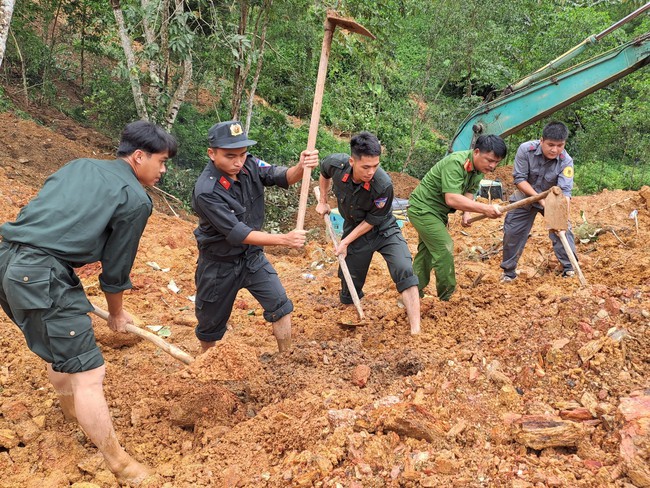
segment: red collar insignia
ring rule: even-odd
[[[468,172],[472,171],[473,169],[473,165],[470,159],[469,158],[465,161],[464,165],[464,169]]]
[[[343,182],[347,182],[350,176],[350,175],[351,174],[348,173],[344,174],[341,181]]]
[[[231,185],[231,184],[223,175],[219,180],[219,183],[228,191]]]
[[[370,190],[370,182],[366,182],[365,184],[364,182],[363,188],[368,191]]]

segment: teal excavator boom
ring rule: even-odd
[[[573,57],[589,43],[593,43],[629,19],[650,8],[649,2],[643,7],[596,36],[592,36],[553,62],[517,83],[509,87],[497,98],[480,106],[468,115],[449,144],[449,152],[471,148],[477,136],[484,134],[496,134],[504,137],[514,133],[535,122],[650,63],[650,32],[643,35],[625,44],[564,70],[543,78],[542,77],[562,63]]]

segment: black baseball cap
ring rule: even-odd
[[[208,130],[208,137],[209,147],[214,148],[223,148],[227,149],[232,148],[241,148],[255,145],[258,141],[250,140],[244,131],[240,122],[238,121],[228,121],[226,122],[221,122],[214,125]]]

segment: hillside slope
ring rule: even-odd
[[[649,188],[638,192],[612,191],[572,200],[571,221],[579,224],[581,210],[593,228],[605,229],[595,240],[578,246],[587,286],[557,276],[555,259],[541,219],[536,224],[521,262],[522,276],[514,284],[500,286],[500,220],[481,221],[462,231],[457,216],[451,219],[460,288],[448,304],[428,295],[422,301],[422,336],[412,338],[382,257],[373,260],[362,303],[369,320],[359,328],[339,324],[355,320],[355,309],[339,305],[336,261],[312,208],[307,223],[317,229],[303,252],[267,250],[294,304],[294,350],[281,357],[259,306],[247,292],[240,293],[225,340],[203,357],[193,331],[193,274],[197,255],[190,222],[155,211],[145,231],[132,275],[134,288],[126,297],[127,308],[148,325],[166,325],[172,331],[168,341],[199,358],[189,367],[133,336],[113,334],[100,319],[94,318],[96,335],[107,362],[106,394],[118,435],[129,453],[158,469],[146,487],[255,487],[322,486],[326,487],[447,486],[576,487],[650,485],[648,466],[650,391],[650,254],[646,248],[650,235]],[[41,361],[29,352],[17,327],[0,313],[0,486],[10,487],[118,486],[79,427],[65,423]],[[0,223],[11,219],[36,192],[44,177],[73,157],[107,153],[88,140],[83,144],[6,113],[0,115]],[[91,301],[104,307],[97,280],[99,265],[90,265],[78,270]],[[417,235],[407,223],[403,230],[413,254],[417,246]],[[628,214],[638,209],[638,231]],[[619,332],[610,340],[605,334],[614,327]],[[174,293],[168,286],[172,280],[181,291]],[[406,188],[413,182],[395,181]]]

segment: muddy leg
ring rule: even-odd
[[[278,344],[278,348],[280,353],[287,351],[291,348],[291,315],[289,314],[284,316],[276,322],[273,323],[273,333],[276,339]]]
[[[217,341],[208,341],[210,342],[203,341],[199,341],[201,345],[202,349],[202,353],[204,353],[210,349],[211,348],[215,346]]]
[[[420,312],[420,300],[417,286],[413,286],[408,288],[402,292],[402,298],[407,314],[411,330],[411,335],[416,335],[420,333],[420,325],[421,321]]]
[[[103,455],[107,465],[119,481],[137,485],[148,476],[154,473],[152,469],[138,462],[125,452],[118,442],[103,391],[103,379],[105,375],[105,365],[89,371],[69,375],[74,399],[74,404],[78,421],[81,427]]]
[[[47,368],[49,380],[56,392],[59,400],[61,409],[67,421],[77,421],[74,403],[74,398],[69,374],[55,372],[52,368],[51,364],[47,364]]]

